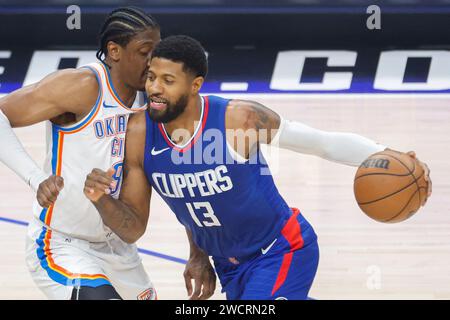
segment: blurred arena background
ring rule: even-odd
[[[450,27],[450,0],[388,0],[378,1],[344,0],[162,0],[133,1],[109,0],[79,1],[43,0],[38,3],[30,0],[0,1],[0,96],[37,81],[55,70],[74,67],[94,61],[99,28],[108,12],[119,5],[137,5],[155,16],[162,28],[162,36],[186,34],[199,39],[208,51],[210,71],[202,92],[257,100],[271,107],[286,118],[298,120],[321,129],[359,133],[398,150],[415,150],[419,158],[430,166],[434,194],[416,216],[400,224],[386,225],[372,221],[360,211],[353,197],[353,175],[357,169],[286,151],[269,157],[279,189],[291,205],[299,207],[318,232],[322,260],[310,295],[318,299],[450,299],[450,175],[447,162],[450,152],[450,46],[448,34]],[[24,238],[33,195],[26,185],[4,166],[0,164],[0,242],[5,251],[0,266],[0,299],[40,299],[44,297],[31,280],[24,262]],[[144,262],[161,299],[186,299],[182,274],[188,253],[184,230],[155,192],[152,200],[150,221],[145,236],[138,242]],[[15,130],[35,161],[43,163],[45,148],[44,125],[40,124]],[[366,12],[371,5],[377,5],[380,13],[380,29],[368,28],[368,20],[376,11]],[[80,9],[80,28],[68,28],[67,20]],[[218,286],[214,299],[225,299]]]

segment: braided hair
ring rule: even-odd
[[[99,36],[100,47],[96,54],[97,59],[103,62],[108,53],[107,48],[108,41],[113,41],[124,47],[127,45],[136,34],[148,28],[159,29],[159,25],[153,17],[140,9],[135,7],[122,7],[114,10],[108,15],[100,31]]]

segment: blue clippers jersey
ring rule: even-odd
[[[250,164],[240,164],[234,161],[227,147],[225,133],[225,114],[228,100],[215,96],[203,96],[201,122],[189,143],[184,146],[174,145],[162,125],[152,121],[146,111],[146,123],[147,127],[144,166],[148,181],[170,207],[180,222],[192,232],[195,243],[212,257],[247,257],[257,252],[276,237],[291,214],[291,210],[280,195],[276,187],[261,153],[255,155],[249,160]]]

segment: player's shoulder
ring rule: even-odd
[[[246,130],[253,127],[253,121],[257,118],[258,114],[258,103],[253,101],[247,100],[233,99],[228,101],[226,112],[226,125],[227,129],[242,129]]]
[[[52,79],[55,85],[70,87],[74,90],[82,91],[83,92],[88,91],[97,92],[99,85],[97,77],[94,72],[86,68],[82,68],[74,69],[70,69],[66,69],[60,70],[54,73]]]
[[[146,118],[145,113],[148,111],[140,111],[130,115],[127,126],[126,135],[126,158],[129,163],[141,163],[142,165],[143,153],[145,148],[146,132]]]
[[[132,134],[141,134],[146,131],[146,110],[142,111],[136,112],[130,115],[127,126],[127,135]]]
[[[90,70],[83,68],[78,69],[66,69],[57,71],[49,75],[39,82],[35,84],[34,93],[46,96],[47,99],[58,101],[65,101],[65,103],[76,105],[89,106],[96,102],[99,92],[99,84],[95,74]]]
[[[75,69],[71,68],[67,69],[59,70],[51,74],[47,78],[47,80],[53,81],[55,85],[71,85],[79,89],[86,88],[98,87],[98,81],[96,76],[94,72],[87,68],[81,68]]]

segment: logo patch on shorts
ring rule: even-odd
[[[154,289],[153,288],[149,288],[141,293],[137,296],[137,300],[155,300],[156,298],[156,293]]]

